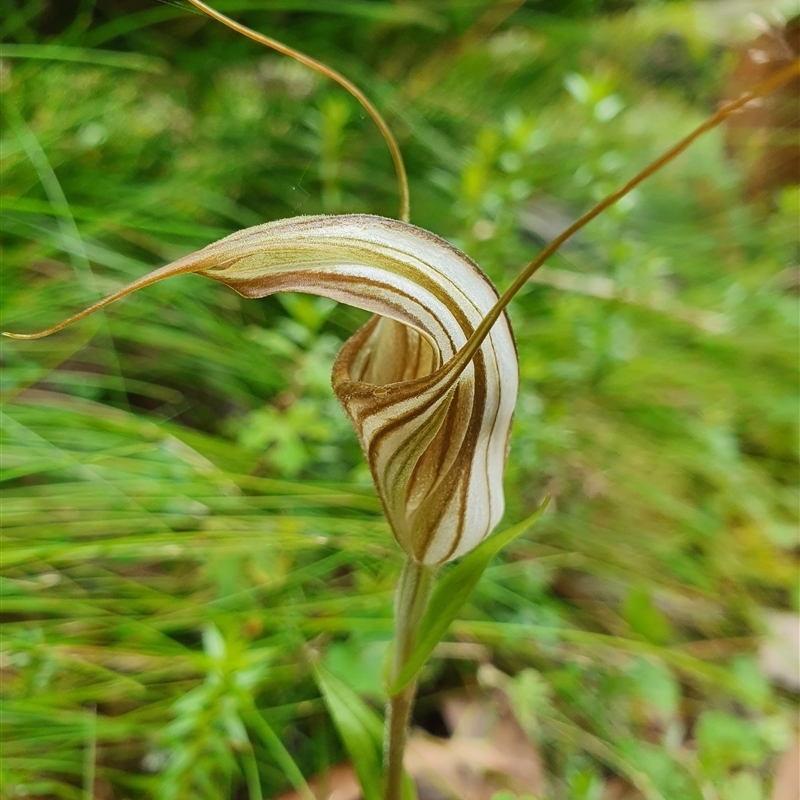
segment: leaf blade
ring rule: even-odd
[[[550,499],[548,495],[534,514],[525,520],[499,534],[489,538],[467,555],[437,583],[430,600],[427,611],[422,621],[414,649],[388,692],[391,696],[400,691],[412,681],[443,636],[480,579],[487,566],[498,552],[530,529],[546,509]]]
[[[383,784],[381,746],[383,726],[379,717],[354,691],[319,664],[314,664],[315,678],[326,705],[342,740],[348,752],[364,793],[364,800],[381,800]]]
[[[283,743],[253,702],[248,698],[246,720],[255,732],[270,755],[303,800],[314,800],[314,796],[300,769]]]

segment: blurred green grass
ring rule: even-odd
[[[3,796],[90,797],[133,798],[272,797],[287,786],[287,773],[262,723],[274,730],[307,777],[343,757],[309,668],[317,656],[376,702],[381,656],[390,633],[391,592],[400,562],[352,435],[329,389],[329,368],[338,345],[365,319],[361,313],[302,296],[248,301],[189,275],[159,284],[48,340],[2,343]],[[600,798],[611,775],[640,771],[662,796],[755,800],[766,795],[797,698],[760,675],[755,655],[764,607],[797,610],[797,303],[784,278],[797,260],[798,190],[786,189],[769,208],[742,202],[742,168],[725,157],[722,134],[714,132],[583,232],[511,306],[523,377],[508,472],[508,523],[522,519],[550,491],[554,511],[487,574],[452,636],[485,644],[540,724],[535,734],[550,774],[549,798]],[[4,12],[2,168],[3,329],[26,331],[49,325],[149,269],[243,226],[295,214],[361,211],[393,215],[396,201],[390,162],[378,133],[342,91],[177,5],[98,2],[61,8],[30,2]],[[547,237],[705,118],[733,61],[698,6],[526,3],[502,20],[503,3],[327,3],[219,3],[218,8],[335,66],[360,84],[389,117],[409,164],[413,221],[462,246],[502,288]],[[475,663],[435,658],[423,680],[420,719],[435,711],[437,693],[476,682]],[[664,72],[659,48],[677,34],[684,44]],[[498,28],[478,22],[493,8]]]

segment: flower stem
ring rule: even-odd
[[[395,636],[390,685],[395,682],[416,644],[417,634],[429,600],[436,568],[416,563],[412,558],[406,557],[397,587],[395,599]],[[403,760],[409,721],[417,684],[416,678],[406,686],[388,699],[384,737],[384,757],[386,778],[384,800],[402,800]]]

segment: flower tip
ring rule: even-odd
[[[32,340],[46,337],[52,331],[48,330],[42,331],[30,334],[22,334],[5,331],[0,332],[0,335],[10,338],[20,340]]]

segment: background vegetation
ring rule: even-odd
[[[3,798],[270,798],[288,787],[287,756],[309,777],[344,757],[309,668],[317,657],[377,705],[399,553],[386,527],[355,440],[328,386],[331,359],[365,316],[323,300],[291,295],[249,302],[210,282],[188,275],[153,287],[48,340],[2,343]],[[548,769],[547,798],[593,800],[609,796],[615,774],[650,797],[755,800],[768,796],[778,756],[789,745],[795,694],[769,685],[756,656],[766,608],[797,612],[797,302],[786,276],[797,261],[797,188],[745,203],[746,167],[728,158],[718,130],[581,233],[511,306],[523,373],[507,482],[508,525],[531,513],[546,491],[555,498],[547,517],[490,569],[451,636],[484,645],[485,658],[510,676],[516,705]],[[54,322],[150,269],[241,227],[291,215],[361,211],[392,216],[396,209],[394,177],[384,143],[361,109],[339,88],[177,4],[124,0],[30,1],[5,6],[2,104],[3,328],[27,332]],[[570,2],[218,0],[216,7],[327,62],[355,80],[386,114],[409,162],[413,220],[469,252],[501,288],[561,228],[704,118],[714,107],[737,58],[730,44],[752,35],[742,5],[574,0]],[[475,660],[437,657],[425,673],[417,721],[435,730],[439,696],[450,689],[478,689]]]

